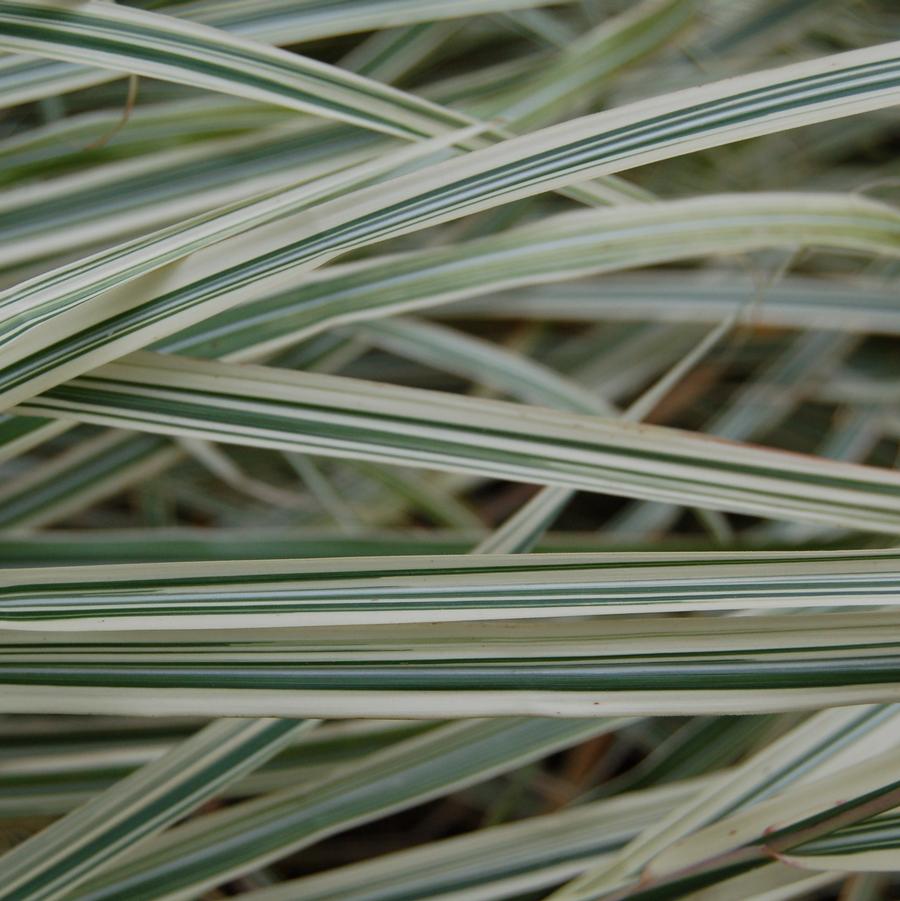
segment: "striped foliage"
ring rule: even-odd
[[[900,218],[895,187],[900,54],[895,13],[882,3],[677,0],[601,3],[594,0],[0,0],[0,548],[0,901],[142,901],[247,896],[254,901],[628,901],[894,897],[900,858],[900,481],[897,471]]]

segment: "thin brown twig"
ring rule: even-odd
[[[138,93],[139,77],[135,74],[130,74],[128,78],[128,91],[124,108],[120,119],[115,126],[97,139],[85,146],[84,150],[92,150],[102,148],[117,134],[123,129],[128,122],[137,100]]]

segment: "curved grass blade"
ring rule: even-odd
[[[191,21],[137,9],[90,0],[76,5],[52,0],[6,1],[0,4],[0,47],[22,53],[112,69],[118,78],[124,72],[215,90],[316,115],[324,115],[390,134],[417,138],[439,134],[434,128],[458,128],[461,115],[443,111],[440,106],[338,68],[246,39],[236,30],[228,32]]]
[[[342,252],[584,179],[770,132],[889,105],[900,99],[900,62],[898,45],[885,45],[687,91],[576,120],[426,168],[318,205],[314,222],[291,217],[255,230],[253,241],[231,239],[193,255],[178,266],[160,267],[163,261],[154,247],[135,249],[139,262],[124,267],[115,250],[98,261],[103,280],[88,266],[78,273],[55,271],[0,296],[3,318],[2,370],[0,378],[4,403],[13,403],[138,346],[143,346],[247,299],[238,288],[283,271],[311,269]],[[21,333],[22,317],[27,317],[28,329]]]
[[[153,476],[180,459],[184,455],[177,445],[158,436],[125,434],[116,431],[110,431],[92,439],[81,442],[49,461],[0,486],[0,528],[31,529],[62,518],[116,492],[123,487]]]
[[[123,237],[181,221],[213,209],[269,195],[276,190],[289,190],[360,163],[391,147],[383,138],[345,128],[276,125],[256,133],[195,142],[163,152],[158,150],[127,160],[4,191],[0,201],[0,235],[3,239],[0,266],[14,266],[110,241],[121,241]],[[191,104],[184,112],[196,112]]]
[[[28,417],[14,416],[1,416],[0,421],[0,462],[4,462],[64,432],[70,425],[62,421]]]
[[[624,720],[569,721],[530,719],[461,722],[440,727],[370,757],[365,766],[328,779],[314,790],[289,788],[175,829],[146,846],[127,862],[83,886],[73,897],[83,901],[125,897],[138,901],[195,897],[200,891],[339,832],[511,770],[595,735],[603,734],[624,725]]]
[[[892,230],[880,226],[883,210],[855,204],[844,195],[804,197],[806,209],[799,195],[775,194],[667,202],[616,213],[601,211],[549,218],[541,224],[438,251],[421,251],[327,271],[306,286],[260,299],[164,341],[161,347],[197,356],[221,355],[236,360],[254,359],[336,324],[377,316],[382,320],[363,334],[381,346],[400,348],[422,360],[423,354],[452,363],[465,378],[488,376],[498,386],[534,402],[600,414],[613,412],[599,397],[532,363],[460,334],[387,321],[384,317],[398,309],[427,306],[498,286],[574,276],[586,271],[610,270],[660,257],[668,259],[719,249],[745,249],[781,242],[863,246],[869,231],[867,250],[891,250]],[[50,463],[0,493],[7,503],[0,522],[8,527],[43,525],[126,484],[130,473],[154,472],[172,463],[174,450],[161,447],[151,461],[147,436],[97,441],[102,453],[77,452]]]
[[[164,13],[175,13],[179,19],[222,30],[233,35],[259,42],[286,45],[370,30],[551,4],[555,0],[456,0],[451,4],[435,2],[414,3],[407,0],[356,0],[349,4],[300,4],[283,0],[258,0],[245,4],[183,3],[163,9]],[[122,78],[122,70],[96,69],[92,65],[95,61],[86,56],[87,65],[50,60],[16,56],[0,61],[0,103],[5,106],[23,103]]]
[[[93,0],[80,4],[77,12],[60,0],[38,0],[34,3],[8,2],[0,6],[0,46],[72,61],[84,61],[114,69],[226,92],[340,120],[388,134],[413,139],[440,136],[475,123],[471,117],[340,68],[274,49],[223,31],[142,10],[117,7]],[[657,5],[690,13],[697,0],[652,0],[620,23],[614,22],[598,36],[601,46],[620,47],[616,67],[657,44],[673,28],[681,27],[685,16],[663,17],[664,27],[660,33]],[[612,181],[603,190],[577,189],[586,202],[608,202],[608,196],[628,198],[633,192],[619,192]],[[504,130],[485,126],[495,140],[509,135]],[[359,18],[349,18],[351,31],[360,26]],[[652,34],[649,43],[642,35],[648,28]]]
[[[55,389],[19,408],[17,412],[238,444],[443,470],[754,514],[771,518],[828,523],[890,533],[900,532],[900,474],[887,469],[849,464],[735,443],[693,433],[547,409],[359,381],[342,377],[194,360],[144,352]]]
[[[250,772],[286,746],[299,733],[317,724],[275,719],[248,720],[217,720],[157,760],[150,763],[86,804],[0,857],[0,898],[26,901],[67,897],[80,884],[103,870],[128,851],[185,816],[232,781]]]
[[[384,147],[384,139],[341,126],[326,128],[310,123],[283,123],[259,135],[250,135],[147,155],[128,164],[115,164],[71,177],[39,182],[5,194],[0,222],[0,234],[6,233],[0,262],[13,263],[40,256],[155,226],[279,186],[310,180],[325,166],[335,170],[355,160],[340,161],[341,153],[370,156]],[[544,123],[553,119],[554,100],[585,90],[572,80],[573,68],[593,92],[611,72],[643,54],[688,16],[694,6],[693,0],[652,0],[584,37],[558,60],[547,61],[528,97],[543,96],[542,106],[530,114],[531,122]],[[212,124],[220,128],[223,117],[235,122],[233,129],[242,131],[241,117],[246,118],[246,103],[232,112],[219,101],[204,105],[195,101],[172,104],[174,119],[151,109],[137,112],[129,121],[128,135],[134,140],[135,124],[159,123],[185,131],[199,114],[199,138]],[[47,154],[66,141],[76,140],[79,124],[63,120],[38,138],[16,136],[10,141],[13,167],[3,177],[14,179],[16,154],[32,147],[44,163],[38,170],[46,173]],[[605,198],[588,197],[580,188],[583,202],[622,201],[615,192]],[[188,124],[177,117],[178,110],[192,113]],[[532,82],[534,64],[529,61],[524,74]],[[504,121],[516,123],[518,117],[505,113]],[[430,93],[441,99],[440,85]],[[412,47],[403,52],[408,63]],[[57,139],[45,147],[50,135]]]
[[[122,729],[103,732],[102,727],[86,734],[58,729],[43,735],[29,735],[19,722],[15,734],[5,737],[5,752],[0,761],[0,817],[6,820],[24,816],[64,814],[87,802],[139,768],[161,758],[190,737],[194,723],[181,718],[167,728],[155,726],[159,719],[144,719],[144,729],[135,729],[133,735]],[[429,721],[384,721],[362,720],[350,723],[325,724],[312,731],[300,732],[290,745],[252,773],[222,787],[222,797],[241,799],[282,788],[286,783],[312,785],[372,753],[433,727]]]
[[[467,378],[474,378],[482,385],[487,385],[528,402],[601,415],[613,415],[616,409],[600,395],[540,364],[520,355],[505,350],[500,346],[448,328],[428,323],[394,317],[352,328],[351,334],[359,335],[375,346]]]
[[[756,287],[744,272],[707,273],[687,272],[674,270],[627,274],[548,287],[527,287],[483,298],[464,299],[430,314],[440,318],[485,319],[515,319],[581,322],[631,320],[651,320],[663,322],[693,322],[715,324],[727,317]],[[855,333],[900,334],[900,308],[894,290],[871,279],[821,279],[792,275],[767,289],[764,301],[754,307],[750,322],[782,328],[833,330]]]
[[[651,205],[564,214],[493,236],[438,249],[416,251],[326,269],[295,287],[293,273],[285,274],[283,284],[264,282],[262,296],[159,343],[159,349],[187,355],[253,361],[327,328],[445,304],[502,289],[577,278],[592,274],[719,253],[737,253],[790,244],[895,256],[900,254],[900,214],[890,207],[840,194],[765,193],[741,195],[714,195],[701,198],[660,202]],[[727,319],[750,294],[743,294],[722,315]]]
[[[676,784],[531,818],[521,822],[480,829],[474,833],[429,843],[419,848],[397,852],[249,893],[251,901],[293,901],[301,896],[306,901],[406,901],[411,897],[447,900],[464,896],[471,901],[491,901],[551,887],[586,865],[586,861],[617,848],[623,840],[698,788],[699,781]]]
[[[650,862],[681,840],[691,841],[689,836],[746,808],[751,808],[798,782],[805,783],[847,763],[878,753],[876,734],[886,728],[891,735],[898,732],[898,707],[894,706],[823,711],[756,753],[738,767],[712,791],[703,791],[648,828],[612,859],[589,871],[556,893],[560,901],[585,901],[619,891],[621,886],[640,879]]]
[[[765,865],[782,854],[896,807],[900,798],[897,751],[891,750],[806,784],[791,788],[766,801],[682,840],[654,859],[644,872],[642,886],[636,890],[615,891],[601,896],[608,900],[651,896],[676,897],[687,889]]]
[[[852,336],[831,332],[816,331],[800,335],[747,385],[736,393],[728,407],[720,411],[703,429],[710,434],[738,441],[752,441],[778,424],[795,407],[805,391],[810,391],[817,377],[821,378],[849,352],[855,342]],[[627,534],[652,534],[662,532],[674,522],[680,512],[678,507],[655,504],[638,504],[617,517],[606,528],[619,530]]]

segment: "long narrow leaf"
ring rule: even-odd
[[[245,300],[238,287],[289,268],[310,269],[342,252],[383,239],[584,179],[770,132],[889,105],[900,99],[900,67],[896,45],[884,45],[659,98],[576,120],[375,185],[319,205],[313,223],[290,217],[255,231],[253,242],[231,240],[195,254],[179,266],[155,271],[165,260],[154,246],[130,248],[134,257],[126,266],[113,252],[74,272],[52,272],[4,295],[2,397],[10,404],[134,348],[144,345]]]
[[[222,720],[213,723],[160,759],[154,761],[62,820],[0,857],[0,899],[51,899],[66,896],[78,885],[134,847],[183,817],[234,779],[249,772],[287,745],[301,731],[314,726],[314,722],[299,723],[289,720]]]
[[[791,520],[833,523],[892,533],[900,532],[900,475],[890,470],[820,460],[674,430],[514,404],[362,382],[341,377],[198,361],[141,353],[47,393],[18,408],[18,412],[254,446],[425,467],[735,511]]]
[[[289,788],[181,827],[147,845],[145,850],[87,885],[73,896],[83,901],[127,896],[134,901],[195,897],[200,891],[333,834],[496,775],[624,724],[622,720],[568,721],[564,720],[514,719],[451,724],[402,743],[368,759],[366,766],[322,782],[315,790]]]

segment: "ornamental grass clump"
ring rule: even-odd
[[[0,695],[0,901],[147,901],[241,896],[249,901],[523,901],[889,899],[900,886],[900,231],[897,104],[900,100],[900,20],[891,3],[692,0],[343,0],[16,0],[0,3]]]

